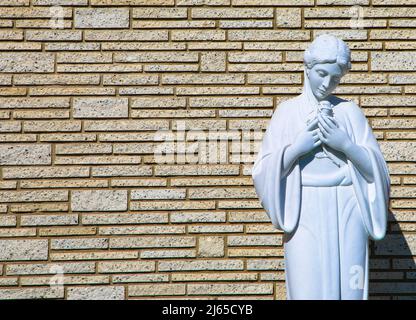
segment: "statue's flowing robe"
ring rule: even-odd
[[[346,131],[353,142],[367,151],[374,179],[370,184],[351,161],[341,152],[326,147],[338,161],[338,166],[328,158],[317,158],[318,153],[322,155],[322,147],[317,148],[310,153],[296,160],[292,168],[286,176],[282,175],[284,154],[287,147],[294,142],[297,135],[305,126],[308,119],[314,111],[310,98],[310,90],[307,86],[301,95],[280,104],[274,113],[265,133],[261,147],[252,170],[254,185],[262,205],[275,227],[284,232],[284,245],[287,299],[368,299],[369,261],[368,239],[379,240],[385,236],[387,222],[390,181],[388,169],[378,144],[362,111],[354,102],[344,100],[331,96],[329,99],[333,105],[334,115],[340,126]]]

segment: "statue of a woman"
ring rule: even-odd
[[[287,299],[368,299],[369,261],[368,239],[379,240],[383,238],[386,231],[390,185],[388,168],[372,131],[362,111],[354,102],[341,99],[331,94],[351,67],[349,47],[341,40],[331,35],[322,35],[314,40],[304,55],[304,86],[302,94],[280,104],[274,113],[267,129],[252,171],[255,188],[262,205],[276,228],[284,231],[284,243]]]

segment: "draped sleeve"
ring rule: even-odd
[[[280,104],[273,115],[268,125],[261,145],[252,170],[252,176],[256,192],[262,205],[275,228],[286,232],[290,232],[294,230],[298,222],[300,212],[301,192],[301,176],[298,159],[295,163],[292,168],[285,177],[282,176],[283,166],[283,156],[286,149],[289,145],[293,143],[293,128],[297,117],[294,116],[295,106],[289,100]]]
[[[353,134],[350,134],[354,143],[364,148],[368,153],[371,165],[373,176],[373,182],[369,183],[352,163],[349,159],[348,163],[355,193],[361,213],[363,222],[370,238],[374,240],[380,240],[385,236],[387,224],[390,189],[390,178],[388,168],[376,139],[361,109],[355,103],[350,102],[347,107],[348,119],[347,123],[348,129]]]

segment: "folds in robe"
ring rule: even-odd
[[[266,132],[252,171],[252,175],[256,191],[262,205],[275,227],[286,232],[290,232],[294,230],[298,221],[300,210],[301,180],[299,164],[297,161],[293,168],[284,178],[282,175],[283,156],[286,148],[293,142],[288,127],[290,125],[290,113],[294,113],[290,103],[282,103],[273,115]]]
[[[282,176],[283,156],[286,148],[295,141],[297,135],[306,125],[306,115],[302,113],[302,105],[308,104],[304,94],[297,97],[281,103],[273,115],[265,133],[264,138],[252,170],[252,175],[256,192],[263,207],[276,228],[289,233],[295,229],[299,220],[301,198],[302,176],[298,159],[285,177]],[[370,238],[377,240],[383,239],[386,231],[390,185],[390,181],[388,169],[378,144],[362,111],[355,103],[331,97],[330,101],[334,104],[334,114],[339,123],[349,135],[352,142],[362,147],[367,151],[372,166],[373,181],[368,182],[351,161],[347,159],[347,163],[354,188],[356,198],[365,228]]]
[[[380,240],[385,237],[388,215],[388,207],[390,191],[390,180],[388,168],[380,149],[366,118],[360,108],[354,103],[350,102],[345,109],[345,126],[353,143],[365,148],[369,156],[371,164],[373,176],[373,180],[371,183],[366,180],[355,166],[348,160],[349,167],[354,189],[365,227],[370,238],[374,240]]]

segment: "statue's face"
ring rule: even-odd
[[[339,83],[342,76],[342,71],[337,63],[324,63],[322,64],[316,64],[310,69],[305,70],[309,79],[311,89],[317,100],[319,101],[323,100],[329,96],[335,89]]]

